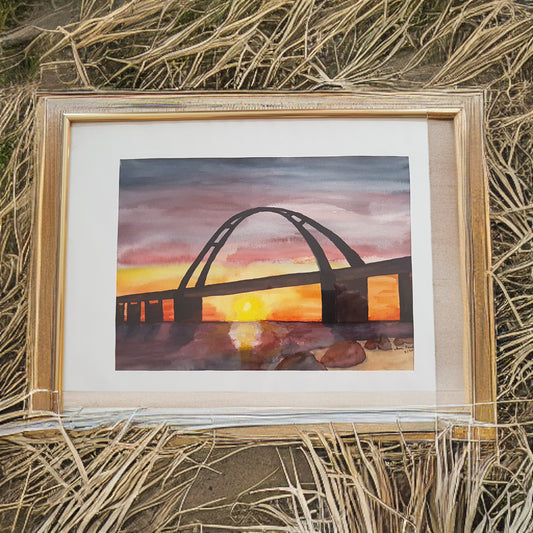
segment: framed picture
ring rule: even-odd
[[[206,94],[45,94],[38,97],[38,163],[29,340],[31,367],[31,406],[34,411],[66,411],[77,408],[235,409],[342,410],[366,413],[393,411],[460,414],[488,424],[495,421],[494,347],[486,184],[482,150],[482,94],[470,92],[427,94]]]

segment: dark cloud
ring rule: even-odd
[[[394,189],[404,191],[409,190],[409,170],[407,157],[387,156],[340,156],[336,157],[254,158],[212,158],[152,159],[122,160],[120,168],[120,190],[131,188],[161,186],[178,182],[218,188],[223,183],[225,187],[259,180],[264,188],[279,188],[279,179],[288,180],[297,185],[310,186],[316,190],[330,190],[336,187],[344,187],[352,181],[358,181],[359,188],[373,190],[393,184]]]
[[[335,232],[361,255],[388,257],[408,256],[410,237],[409,202],[409,166],[407,157],[356,157],[169,159],[122,160],[120,170],[118,256],[121,265],[169,263],[180,258],[187,261],[196,255],[221,224],[238,212],[258,206],[282,206],[305,214]],[[270,249],[273,256],[282,259],[296,258],[305,252],[301,238],[292,225],[275,214],[258,214],[247,220],[234,232],[218,259],[234,263],[243,250],[250,250],[250,259],[257,259]],[[295,250],[285,244],[292,238]]]

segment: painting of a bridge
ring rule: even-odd
[[[116,370],[413,370],[413,307],[410,247],[409,166],[406,157],[348,156],[338,157],[154,159],[121,161],[120,177],[116,322]]]

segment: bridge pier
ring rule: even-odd
[[[368,287],[367,278],[361,278],[335,284],[335,323],[341,323],[345,322],[354,323],[361,323],[368,322]]]
[[[116,307],[116,323],[117,325],[121,325],[125,323],[125,304],[121,302],[117,302]]]
[[[164,321],[163,308],[163,304],[162,300],[146,300],[145,303],[145,323],[159,323]]]
[[[174,322],[202,322],[202,313],[203,309],[201,297],[185,297],[181,294],[174,296]]]
[[[141,314],[141,302],[127,302],[127,308],[126,312],[127,316],[127,320],[126,321],[128,325],[136,324],[140,324]]]
[[[322,290],[321,294],[322,312],[322,323],[328,324],[329,323],[336,323],[337,319],[336,300],[337,296],[335,290]]]
[[[398,276],[399,296],[400,310],[400,322],[413,322],[413,304],[412,281],[411,273],[400,273]]]

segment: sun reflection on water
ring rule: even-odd
[[[261,341],[261,324],[257,322],[233,322],[229,331],[229,335],[233,345],[239,350],[250,350],[260,345]]]

